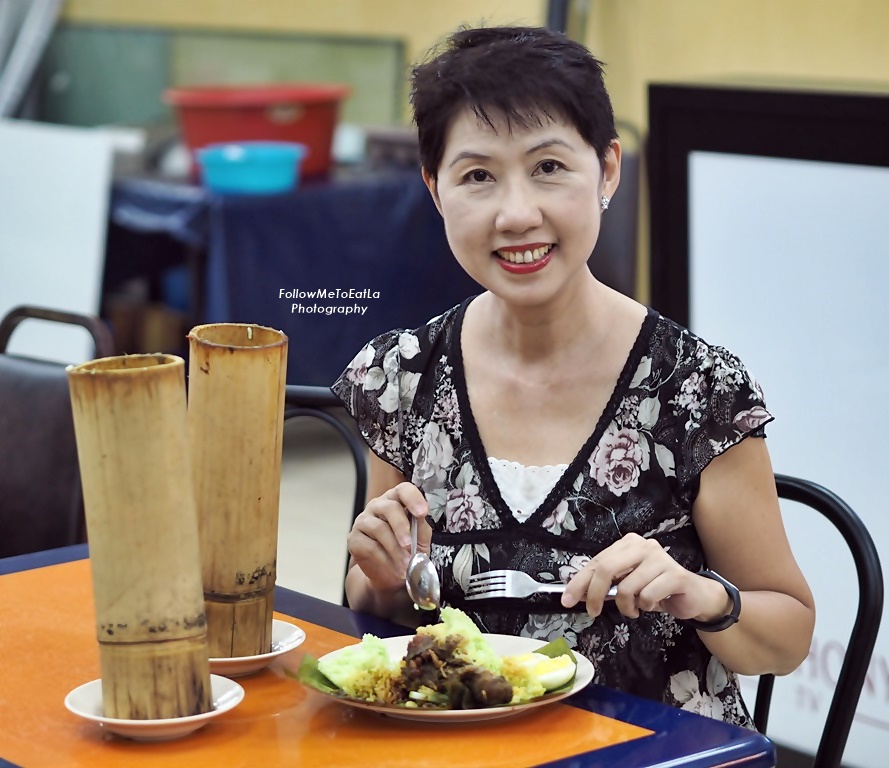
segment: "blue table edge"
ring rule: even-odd
[[[612,768],[616,765],[626,768],[717,768],[721,766],[748,768],[774,768],[776,759],[774,744],[763,735],[752,731],[744,732],[745,739],[738,740],[738,727],[678,709],[665,709],[658,703],[592,684],[565,702],[571,705],[655,732],[639,739],[544,764],[536,768]],[[310,622],[353,637],[360,637],[367,633],[383,637],[399,636],[413,632],[403,626],[278,586],[275,592],[275,610],[283,614]],[[62,548],[0,559],[0,576],[88,558],[88,545],[81,544]],[[21,768],[15,764],[0,757],[0,768]],[[688,757],[690,742],[698,753],[692,758]]]

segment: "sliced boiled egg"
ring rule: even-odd
[[[533,652],[510,657],[511,661],[523,669],[533,673],[534,668],[540,663],[550,659],[546,655],[534,652]]]
[[[564,685],[572,679],[576,671],[576,664],[567,653],[554,658],[545,657],[540,654],[527,654],[531,656],[542,656],[542,660],[537,661],[529,670],[548,692]]]

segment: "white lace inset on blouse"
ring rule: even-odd
[[[537,466],[525,466],[520,463],[488,457],[488,462],[494,479],[504,501],[510,509],[514,518],[521,523],[525,522],[543,502],[562,475],[568,469],[568,464]]]

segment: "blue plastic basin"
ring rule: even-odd
[[[296,143],[276,142],[244,141],[244,142],[212,144],[198,151],[197,155],[204,185],[210,190],[221,193],[250,194],[275,194],[287,192],[296,188],[299,184],[301,160],[307,155],[306,146]]]

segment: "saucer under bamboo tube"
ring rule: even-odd
[[[194,327],[188,335],[190,343],[188,417],[201,548],[202,573],[210,655],[215,658],[258,655],[270,651],[276,567],[286,371],[288,340],[282,332],[261,326],[242,324],[213,324]]]
[[[193,499],[186,417],[184,359],[171,355],[133,355],[99,359],[67,368],[88,533],[105,717],[128,719],[162,719],[198,714],[212,710],[206,622],[201,579],[197,516]]]

